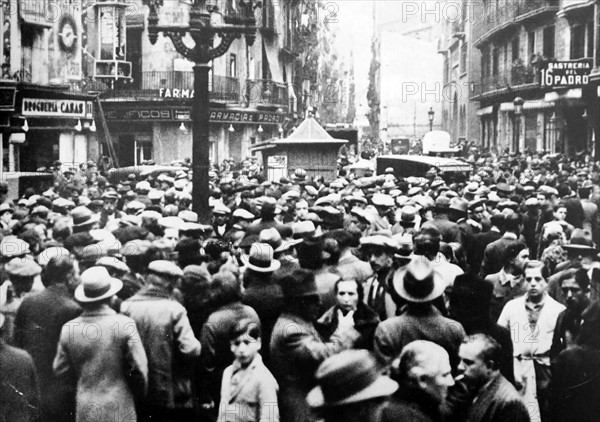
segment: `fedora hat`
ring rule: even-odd
[[[295,298],[313,296],[319,295],[319,291],[316,284],[313,272],[305,269],[296,269],[282,278],[280,285],[282,293],[285,298]]]
[[[74,296],[77,301],[85,303],[91,303],[110,298],[122,289],[123,285],[121,280],[111,277],[105,267],[95,266],[88,269],[81,274],[81,283],[75,290]]]
[[[453,197],[450,201],[449,209],[456,212],[466,214],[468,211],[468,202],[466,199],[458,197]]]
[[[442,295],[446,286],[443,276],[437,272],[428,259],[422,256],[414,256],[410,262],[404,267],[398,269],[394,275],[393,280],[394,287],[401,297],[410,302],[417,303],[424,303],[433,301]]]
[[[318,385],[310,391],[307,397],[308,404],[314,408],[332,407],[359,402],[379,397],[385,397],[394,393],[398,388],[398,384],[387,376],[382,375],[381,370],[372,354],[365,350],[347,350],[326,359],[319,367],[315,375]]]
[[[248,256],[242,256],[241,259],[246,267],[254,271],[264,273],[273,272],[279,269],[281,264],[278,260],[274,259],[274,251],[272,245],[265,243],[256,243],[251,246],[250,252]]]
[[[84,206],[79,206],[71,210],[71,214],[73,221],[73,227],[80,227],[93,224],[99,221],[100,217],[98,214],[94,214],[90,209]]]
[[[567,250],[588,251],[593,252],[597,250],[592,239],[590,232],[586,230],[580,229],[575,229],[572,233],[569,242],[561,247]]]

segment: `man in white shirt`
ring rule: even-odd
[[[529,409],[532,420],[538,420],[540,415],[542,420],[546,420],[548,408],[548,401],[550,378],[550,351],[554,332],[558,316],[566,307],[553,299],[546,293],[548,270],[541,261],[530,261],[525,265],[524,274],[528,289],[525,295],[510,301],[504,307],[498,320],[498,324],[511,330],[514,357],[515,379],[526,402],[530,404]],[[535,408],[539,403],[539,409]]]

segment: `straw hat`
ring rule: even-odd
[[[76,289],[74,295],[75,299],[80,302],[89,303],[100,301],[111,297],[121,290],[123,286],[123,284],[121,280],[111,277],[106,268],[97,266],[88,269],[81,274],[81,283]]]
[[[272,246],[266,243],[256,243],[251,246],[250,252],[248,256],[242,256],[241,259],[246,267],[254,271],[264,273],[273,272],[279,269],[281,265],[279,260],[274,259],[274,251]]]

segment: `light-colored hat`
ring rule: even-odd
[[[151,201],[160,200],[163,198],[164,194],[164,192],[160,190],[154,189],[155,190],[151,190],[148,194],[148,197]]]
[[[0,214],[1,214],[5,212],[9,212],[14,213],[14,209],[10,204],[6,203],[2,203],[0,206]]]
[[[387,376],[382,375],[382,370],[371,353],[365,350],[346,350],[327,358],[319,367],[315,375],[318,385],[310,391],[306,398],[309,405],[314,408],[334,407],[346,404],[357,403],[376,398],[389,396],[398,389],[398,384]]]
[[[274,259],[274,251],[271,245],[264,243],[254,243],[251,248],[248,256],[243,255],[241,259],[246,267],[254,271],[264,273],[273,272],[279,269],[281,265],[279,260]]]
[[[183,271],[174,263],[170,261],[162,260],[157,260],[150,263],[147,270],[156,274],[171,277],[179,277],[183,276]]]
[[[307,193],[311,196],[317,196],[318,194],[318,192],[316,188],[310,185],[307,185],[304,187]]]
[[[426,257],[422,256],[414,256],[410,262],[396,271],[393,277],[394,287],[400,296],[409,302],[418,303],[424,303],[433,301],[442,295],[446,287],[446,283],[443,276],[437,271]]]
[[[377,193],[378,194],[374,194],[371,200],[374,205],[377,206],[393,207],[395,203],[394,204],[394,199],[390,196],[385,194],[381,194]]]
[[[100,216],[94,213],[88,208],[84,206],[79,206],[71,210],[71,214],[73,221],[73,227],[82,227],[88,225],[94,224],[100,220]]]
[[[11,276],[29,277],[33,277],[41,273],[41,268],[35,261],[31,256],[27,255],[28,256],[14,258],[7,263],[5,267],[6,272]]]
[[[103,256],[96,262],[96,266],[102,266],[100,267],[110,268],[124,273],[129,272],[129,267],[121,260],[115,257],[107,256]]]
[[[185,222],[197,223],[199,219],[198,214],[192,211],[188,210],[181,210],[183,211],[179,212],[178,217],[180,218]]]
[[[21,239],[14,236],[7,236],[0,241],[0,256],[6,258],[10,258],[19,257],[30,253],[30,247],[28,243]]]
[[[231,214],[231,209],[223,204],[222,202],[216,202],[213,209],[213,214],[215,214],[226,215]]]
[[[397,242],[391,237],[386,236],[381,234],[375,234],[377,235],[367,236],[360,239],[360,246],[375,246],[396,251],[399,246]]]
[[[81,274],[81,283],[75,290],[74,296],[77,301],[84,303],[90,303],[100,301],[111,297],[117,293],[122,289],[123,285],[121,280],[111,277],[105,267],[95,266],[88,269]]]
[[[149,182],[145,181],[141,181],[136,184],[135,189],[137,191],[149,191],[151,190],[151,186]]]
[[[243,208],[238,208],[233,212],[232,217],[238,219],[246,220],[251,221],[255,219],[256,217],[250,212]]]
[[[37,257],[37,261],[40,266],[45,267],[52,258],[58,258],[64,256],[70,256],[70,252],[66,248],[60,247],[48,247],[40,253]]]
[[[314,236],[316,233],[316,227],[312,221],[300,221],[292,224],[293,236],[295,238],[310,236]]]

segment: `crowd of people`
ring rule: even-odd
[[[600,273],[599,242],[600,167],[589,160],[571,161],[564,156],[505,156],[473,159],[473,171],[462,178],[429,170],[424,177],[396,178],[393,170],[357,177],[341,169],[330,182],[298,168],[279,180],[267,181],[253,162],[223,166],[210,172],[212,222],[206,225],[192,209],[191,169],[129,174],[113,182],[92,163],[62,172],[57,165],[54,186],[40,193],[30,188],[20,197],[8,202],[8,187],[0,184],[0,421],[281,421],[285,422],[330,421],[597,421],[600,414]]]

